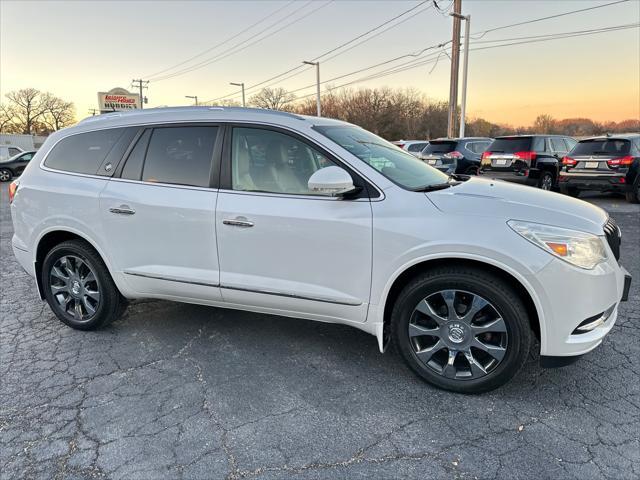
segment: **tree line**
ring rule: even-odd
[[[321,96],[323,116],[340,119],[360,126],[390,140],[401,139],[426,139],[444,137],[447,132],[448,102],[430,99],[416,89],[393,89],[385,87],[370,89],[357,89],[329,90]],[[472,136],[494,137],[502,135],[535,133],[560,134],[578,137],[612,133],[640,132],[640,119],[630,119],[617,122],[599,122],[586,118],[576,118],[556,119],[546,114],[540,114],[531,126],[517,126],[494,123],[482,118],[467,118],[465,135]],[[284,110],[301,114],[316,115],[316,100],[315,96],[297,100],[294,95],[281,88],[265,88],[250,99],[250,105],[262,108]]]
[[[52,132],[76,123],[74,103],[62,99],[48,92],[42,92],[34,88],[26,88],[10,92],[6,96],[7,101],[0,103],[0,132],[6,133],[47,135]]]

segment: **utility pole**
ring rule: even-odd
[[[448,119],[447,137],[452,138],[454,137],[457,103],[459,64],[460,44],[461,2],[463,0],[454,0],[454,10],[452,15],[454,19],[453,28],[451,64],[450,85]]]
[[[318,62],[303,61],[302,64],[312,65],[316,66],[316,84],[317,116],[321,118],[321,105],[320,82],[320,63]]]
[[[186,95],[185,98],[195,99],[194,100],[195,102],[195,106],[198,106],[198,96],[196,95],[192,96],[190,95]]]
[[[245,86],[244,82],[237,83],[233,82],[231,82],[230,85],[237,86],[241,87],[242,93],[242,106],[245,107],[246,107],[245,95]]]
[[[470,25],[471,15],[464,16],[460,15],[460,19],[465,21],[465,35],[463,67],[462,82],[461,104],[460,123],[459,136],[460,138],[464,137],[465,133],[466,102],[467,90],[468,65],[469,53]],[[451,15],[455,17],[455,14]]]
[[[143,89],[147,89],[149,81],[145,81],[141,79],[133,79],[132,82],[132,87],[138,87],[139,91],[140,99],[140,105],[141,109],[144,108],[145,98],[143,95]]]

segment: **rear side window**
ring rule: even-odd
[[[425,148],[426,144],[427,143],[414,143],[409,146],[407,150],[410,152],[419,152],[423,150]]]
[[[76,173],[89,174],[96,174],[100,166],[124,132],[125,128],[116,128],[78,134],[67,137],[61,140],[51,151],[48,155],[45,161],[45,166],[54,169]]]
[[[630,154],[631,143],[629,140],[623,139],[607,139],[605,140],[587,140],[579,142],[574,148],[571,153],[573,155],[626,155]]]
[[[436,153],[448,153],[454,151],[456,146],[456,142],[450,141],[445,142],[430,142],[426,148],[424,149],[423,153],[427,154]]]
[[[567,150],[565,151],[570,151],[574,148],[577,143],[577,141],[569,137],[565,137],[564,140],[567,146]]]
[[[549,140],[551,145],[552,151],[557,152],[567,152],[566,147],[564,142],[562,138],[558,137],[551,137]]]
[[[208,187],[210,184],[210,176],[212,165],[213,150],[218,130],[218,127],[165,127],[154,129],[148,146],[142,174],[142,181]]]
[[[491,142],[487,141],[475,141],[473,142],[468,142],[465,144],[465,148],[470,151],[476,154],[480,154],[487,150],[487,149]]]
[[[533,138],[531,137],[508,137],[506,138],[500,138],[493,141],[489,149],[491,152],[504,153],[513,153],[523,151],[531,151]]]

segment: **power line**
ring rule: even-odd
[[[500,45],[496,45],[474,48],[470,48],[470,51],[474,51],[505,47],[508,46],[555,40],[622,30],[640,27],[640,23],[635,23],[606,27],[595,29],[545,35],[549,38],[539,38],[517,42],[508,42]],[[433,63],[437,61],[436,52],[424,58],[416,59],[372,74],[364,77],[359,78],[331,88],[330,91],[342,88],[353,84],[384,77],[390,75]],[[315,95],[315,93],[300,96],[291,101],[295,101]],[[327,80],[321,83],[328,83],[339,77]],[[358,71],[340,76],[343,77],[357,73]],[[504,41],[510,39],[501,39],[495,41]]]
[[[290,6],[296,0],[291,0],[283,6],[277,9],[273,12],[235,34],[231,36],[211,47],[187,59],[172,66],[146,76],[148,78],[156,77],[157,76],[168,71],[185,64],[214,50],[245,33],[254,27],[264,22],[278,13]]]
[[[429,0],[424,0],[395,16],[359,35],[335,47],[312,59],[312,61],[317,61],[330,54],[366,36],[415,10],[425,4]],[[248,86],[245,90],[250,90],[282,77],[286,75],[304,68],[304,70],[279,81],[283,81],[297,75],[308,69],[303,67],[303,65],[299,65],[279,74],[258,83]],[[367,41],[392,28],[394,28],[409,19],[415,18],[415,15],[403,20],[389,27],[381,32],[366,39],[354,46],[322,61],[325,62]],[[208,103],[238,95],[239,93],[235,92],[206,101]],[[433,6],[429,5],[428,7],[415,13],[417,14],[422,13]]]
[[[204,60],[199,63],[175,72],[153,79],[155,82],[164,80],[188,73],[199,69],[218,61],[240,52],[251,46],[272,36],[290,26],[302,20],[310,15],[334,2],[336,0],[329,0],[306,13],[300,17],[296,18],[277,29],[259,38],[252,37],[243,41],[238,44],[233,46],[211,58]],[[285,17],[270,25],[256,34],[257,35],[263,33],[279,23],[283,20],[292,16],[312,3],[314,3],[313,0],[310,0],[301,7],[295,10]],[[243,46],[241,45],[252,39],[252,41]]]

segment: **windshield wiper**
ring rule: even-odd
[[[457,181],[447,181],[449,182],[438,183],[422,186],[411,190],[417,192],[428,192],[446,189],[447,188],[458,185],[463,182]]]

